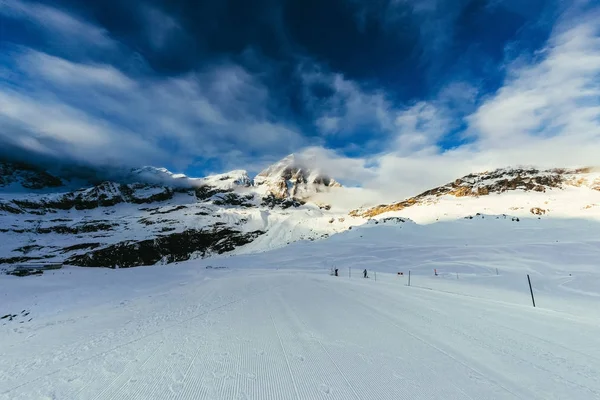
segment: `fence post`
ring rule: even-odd
[[[412,285],[411,284],[411,272],[409,269],[408,280],[408,286]]]
[[[534,294],[532,288],[532,286],[529,274],[527,276],[530,290],[531,296],[532,297],[533,307],[536,307],[535,303]]]

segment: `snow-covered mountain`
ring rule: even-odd
[[[316,193],[322,192],[335,187],[341,187],[341,185],[333,179],[323,174],[318,170],[307,167],[302,161],[292,154],[283,159],[277,163],[260,172],[254,180],[255,185],[277,198],[291,198],[304,199],[309,198]]]
[[[118,181],[107,181],[69,192],[62,179],[34,167],[4,163],[2,180],[0,184],[0,237],[4,245],[0,248],[0,264],[40,260],[65,262],[77,265],[123,267],[172,262],[230,252],[240,253],[262,251],[282,246],[298,240],[316,240],[348,228],[354,223],[347,216],[331,210],[329,206],[311,203],[311,195],[339,184],[297,164],[294,157],[290,156],[264,171],[254,180],[241,170],[199,178],[192,178],[160,168],[147,167],[131,170]],[[289,191],[280,191],[280,184],[289,185]],[[51,191],[33,190],[52,187]]]
[[[41,169],[25,163],[0,162],[0,188],[16,190],[28,189],[33,190],[62,187],[65,183],[63,180]]]
[[[39,260],[64,262],[76,265],[124,267],[179,261],[226,253],[235,254],[261,252],[281,247],[296,241],[321,239],[366,223],[376,224],[397,218],[410,219],[420,224],[483,215],[506,215],[517,218],[573,218],[600,219],[600,172],[591,168],[572,170],[503,169],[469,175],[400,202],[347,212],[334,204],[320,204],[319,195],[328,191],[338,191],[338,198],[345,193],[340,184],[291,155],[261,172],[253,180],[243,169],[197,179],[173,173],[163,168],[145,167],[129,171],[118,181],[106,181],[75,190],[68,190],[73,181],[29,166],[4,163],[0,184],[0,263],[14,263]]]
[[[485,214],[505,214],[520,217],[552,217],[600,219],[600,170],[593,168],[540,170],[532,168],[505,168],[487,172],[470,174],[447,184],[424,192],[416,196],[391,204],[386,204],[352,211],[351,215],[356,217],[373,218],[396,215],[406,217],[420,223],[425,223],[460,218],[478,213]]]

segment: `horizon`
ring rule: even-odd
[[[336,188],[331,188],[327,191],[314,194],[313,201],[317,203],[322,202],[351,210],[356,210],[398,203],[418,196],[429,191],[443,187],[459,179],[463,179],[473,175],[481,176],[487,174],[498,172],[513,173],[519,170],[527,172],[536,171],[540,173],[552,172],[557,173],[591,174],[600,172],[600,166],[590,165],[578,168],[563,167],[557,166],[545,169],[530,165],[514,165],[491,170],[473,171],[461,176],[457,176],[442,182],[438,182],[421,190],[400,195],[387,191],[385,187],[375,188],[367,188],[360,186],[350,186],[338,181],[335,176],[330,176],[316,168],[318,174],[334,180],[343,186]],[[133,168],[129,170],[90,170],[80,173],[58,169],[47,168],[43,165],[29,164],[32,166],[43,169],[57,177],[69,180],[76,179],[82,179],[90,184],[96,180],[126,183],[137,182],[131,172],[139,172],[138,178],[143,182],[156,184],[168,187],[174,185],[180,185],[194,187],[194,181],[234,173],[244,173],[254,186],[254,180],[262,173],[291,157],[295,159],[291,166],[295,168],[305,169],[315,173],[313,166],[306,163],[311,160],[303,159],[292,153],[277,162],[264,167],[258,172],[252,173],[245,169],[217,172],[201,176],[190,176],[161,167],[147,165]],[[171,176],[155,176],[148,168]],[[179,182],[179,178],[183,178],[184,182]],[[0,164],[6,160],[0,159]],[[7,162],[18,162],[13,160]]]

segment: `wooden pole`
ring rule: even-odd
[[[527,275],[530,291],[531,295],[533,304],[533,307],[536,307],[534,295],[532,288],[532,286],[529,274]]]

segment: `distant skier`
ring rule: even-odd
[[[364,269],[363,273],[363,277],[366,278],[368,278],[367,271],[367,269]]]
[[[335,271],[335,275],[337,278],[338,274],[338,270],[336,267]]]

